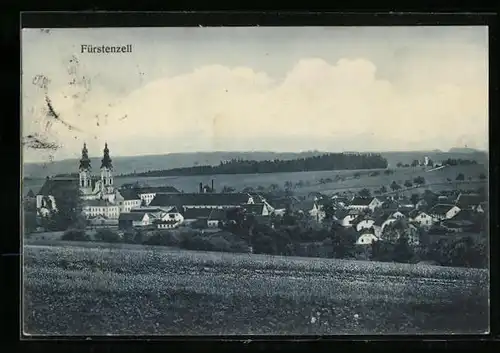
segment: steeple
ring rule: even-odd
[[[104,153],[101,165],[101,169],[102,168],[112,169],[112,161],[109,155],[109,151],[107,143],[105,143]]]
[[[80,160],[80,165],[79,169],[82,170],[90,170],[91,168],[90,160],[88,156],[88,151],[86,145],[86,143],[84,143],[82,151],[82,156]]]

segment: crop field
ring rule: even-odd
[[[121,248],[60,244],[56,245],[24,245],[24,276],[23,327],[26,334],[76,335],[137,334],[161,335],[278,334],[334,334],[485,333],[488,329],[488,272],[484,270],[340,260],[188,251],[158,247],[127,246]]]
[[[306,172],[282,173],[251,174],[200,176],[143,177],[118,177],[114,179],[117,186],[138,181],[146,183],[151,186],[158,186],[171,185],[184,192],[198,192],[199,183],[208,184],[213,180],[215,188],[219,191],[225,186],[231,187],[240,190],[246,187],[256,187],[261,186],[266,188],[273,184],[283,188],[285,182],[289,181],[295,184],[301,181],[310,185],[294,189],[295,194],[307,194],[311,192],[317,192],[332,193],[336,191],[354,190],[364,188],[374,189],[379,188],[383,185],[387,187],[394,181],[403,184],[405,180],[411,180],[418,176],[423,176],[428,184],[439,184],[426,187],[434,191],[455,187],[456,183],[448,183],[446,179],[450,178],[453,182],[459,173],[465,174],[466,181],[457,185],[466,188],[476,188],[485,182],[478,179],[481,173],[488,174],[487,166],[479,164],[475,165],[468,165],[448,167],[433,171],[427,171],[421,167],[409,168],[395,168],[393,175],[385,175],[382,170],[366,170],[356,171],[352,170],[334,171]],[[43,185],[44,180],[24,180],[23,190],[25,194],[31,189],[36,193]],[[323,184],[318,183],[321,179],[334,178],[338,175],[347,177],[344,181],[339,181]],[[355,172],[360,172],[360,178],[356,179],[352,177]],[[381,175],[373,176],[368,175],[375,171],[379,171]],[[467,181],[468,177],[472,177],[473,181]]]

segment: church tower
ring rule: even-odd
[[[91,187],[91,162],[88,156],[88,151],[85,143],[84,143],[82,151],[82,156],[80,160],[79,171],[79,185],[84,194],[86,193],[85,190],[89,190]]]
[[[112,161],[110,157],[107,143],[105,143],[104,154],[102,159],[101,168],[101,180],[102,190],[104,194],[110,194],[114,193],[113,182],[112,169],[113,169],[112,165]]]

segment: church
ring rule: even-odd
[[[100,171],[100,175],[92,175],[91,163],[86,144],[84,143],[80,160],[78,177],[58,177],[48,178],[45,182],[37,196],[37,209],[40,216],[48,216],[52,210],[57,211],[56,199],[55,195],[64,195],[64,189],[70,188],[77,183],[82,203],[82,213],[88,220],[98,216],[102,216],[108,219],[118,219],[120,213],[141,205],[141,201],[140,197],[133,197],[132,199],[124,198],[114,186],[113,175],[113,167],[107,143],[105,145],[101,162]]]
[[[110,157],[107,142],[105,145],[103,157],[101,161],[100,176],[93,176],[91,172],[91,162],[88,156],[88,152],[85,142],[82,151],[82,156],[80,160],[79,171],[79,186],[81,194],[81,198],[84,200],[103,200],[111,202],[114,202],[116,194],[114,188],[112,170],[113,170],[112,161]]]

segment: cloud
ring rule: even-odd
[[[46,130],[48,118],[43,109],[44,100],[40,93],[35,108],[25,112],[34,118],[27,119],[24,134],[45,132],[53,141],[65,147],[56,155],[61,158],[78,154],[84,139],[94,154],[100,153],[104,140],[109,142],[112,153],[126,155],[212,150],[257,150],[261,149],[284,150],[324,149],[339,150],[394,150],[446,148],[467,144],[471,147],[487,148],[487,64],[484,57],[466,56],[462,58],[447,57],[442,63],[438,59],[423,61],[408,60],[406,66],[398,68],[402,76],[396,83],[379,78],[375,64],[364,58],[345,58],[332,63],[315,57],[302,59],[281,79],[272,78],[265,72],[258,72],[249,67],[229,67],[214,65],[200,67],[189,73],[155,80],[124,96],[106,91],[97,79],[92,81],[92,88],[88,91],[81,85],[54,88],[48,92],[54,108],[66,122],[82,129],[86,133],[79,133],[53,121]]]

